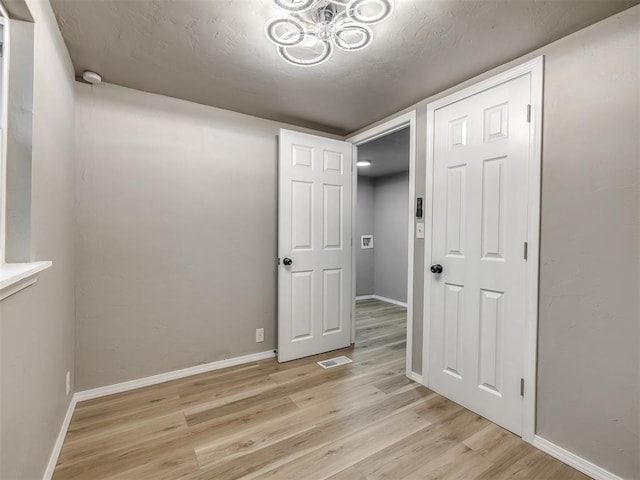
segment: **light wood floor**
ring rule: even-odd
[[[274,360],[257,362],[81,403],[76,408],[53,479],[174,480],[219,480],[265,478],[289,480],[441,479],[583,479],[587,477],[523,442],[519,438],[475,414],[405,378],[405,309],[374,300],[358,302],[356,347],[280,365]],[[314,362],[341,354],[351,356],[353,363],[324,371]]]

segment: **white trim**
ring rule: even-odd
[[[346,142],[352,143],[357,146],[391,134],[408,126],[415,122],[416,114],[416,110],[411,111],[370,128],[360,133],[350,136],[345,139]]]
[[[77,402],[84,401],[109,395],[128,391],[143,387],[154,385],[190,376],[243,364],[275,357],[275,353],[272,350],[268,351],[222,360],[155,375],[134,380],[88,390],[77,392],[75,396]]]
[[[6,148],[8,137],[7,129],[8,121],[9,87],[11,52],[11,30],[12,22],[2,2],[0,2],[0,13],[4,16],[3,43],[3,56],[1,64],[3,82],[0,94],[1,109],[0,112],[0,124],[4,127],[0,131],[0,207],[0,263],[4,263],[6,260],[6,189],[7,166]]]
[[[374,299],[407,308],[407,302],[404,302],[373,294],[370,295],[366,295],[356,296],[354,300],[369,300]]]
[[[526,387],[523,404],[522,438],[531,444],[534,440],[535,430],[536,383],[538,303],[540,191],[542,127],[543,74],[544,56],[539,56],[516,67],[432,102],[427,105],[426,174],[425,202],[429,204],[425,211],[425,223],[432,231],[433,217],[432,205],[433,193],[433,143],[435,111],[448,105],[524,75],[531,75],[531,95],[532,117],[530,127],[531,135],[529,165],[528,220],[528,236],[527,287],[528,291],[527,320],[527,330],[525,334],[526,349],[524,378]],[[423,330],[423,362],[422,367],[423,385],[429,387],[429,347],[431,283],[426,269],[432,262],[432,235],[425,235],[424,265]]]
[[[422,375],[415,372],[411,372],[408,376],[410,379],[422,385],[423,383],[423,379]]]
[[[404,302],[397,300],[377,295],[373,294],[371,298],[384,302],[392,304],[403,307],[408,308],[408,302]],[[408,313],[407,315],[407,324],[408,322]],[[409,373],[406,375],[409,375],[410,371]]]
[[[361,296],[356,296],[355,299],[356,301],[361,300],[367,300],[374,299],[374,295],[359,295]]]
[[[51,267],[52,261],[41,261],[43,262],[19,263],[12,263],[0,264],[0,301],[35,283],[37,281],[39,273]]]
[[[357,299],[355,295],[356,291],[356,246],[354,245],[356,237],[356,213],[357,191],[357,146],[353,145],[352,150],[352,164],[351,168],[352,180],[352,197],[351,232],[351,293],[351,345],[355,344],[356,334],[356,301]]]
[[[77,401],[75,393],[72,397],[55,443],[43,476],[43,480],[50,480],[52,477],[68,430]]]
[[[356,146],[379,138],[409,126],[410,130],[409,192],[409,206],[408,259],[407,302],[403,304],[407,309],[406,370],[406,374],[409,378],[413,371],[413,354],[413,314],[414,292],[414,269],[415,225],[416,219],[414,214],[415,202],[416,143],[417,139],[416,124],[416,110],[412,110],[350,137],[345,140],[352,143]],[[354,187],[352,203],[352,219],[355,226],[357,195]],[[373,296],[383,301],[397,302],[381,297]],[[354,174],[354,182],[357,182],[357,167]],[[352,298],[356,296],[354,283]],[[353,272],[355,278],[356,270],[354,265]],[[357,162],[357,154],[353,160]]]
[[[548,454],[566,464],[597,480],[623,480],[622,478],[559,446],[539,436],[535,435],[533,439],[533,445],[540,450]]]
[[[526,353],[525,360],[525,393],[523,401],[523,414],[522,438],[530,443],[534,440],[536,420],[537,360],[538,325],[540,224],[541,206],[542,133],[544,57],[540,56],[528,63],[531,74],[531,120],[530,131],[532,135],[530,141],[528,217],[528,248],[527,271],[529,292],[527,296],[528,306],[528,315],[527,322],[529,330],[525,342]]]

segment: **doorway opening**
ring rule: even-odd
[[[405,350],[406,376],[416,380],[412,367],[413,255],[415,227],[414,222],[415,189],[415,112],[411,112],[348,139],[358,148],[354,156],[357,161],[353,181],[353,288],[353,303],[352,342],[358,347],[379,348],[382,360],[385,352],[397,355],[399,350]]]

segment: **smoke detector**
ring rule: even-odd
[[[90,84],[95,85],[99,84],[103,81],[101,77],[98,73],[90,71],[84,71],[82,76],[83,80]]]

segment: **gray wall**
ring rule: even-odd
[[[0,477],[4,480],[34,480],[41,479],[70,400],[65,394],[65,372],[74,370],[74,291],[73,214],[74,202],[73,135],[74,74],[70,61],[48,2],[27,0],[36,24],[33,123],[33,141],[31,205],[31,260],[53,260],[53,267],[42,273],[37,283],[0,302],[0,380],[1,396]]]
[[[2,42],[4,43],[6,42],[5,37],[5,29],[3,25],[0,25],[0,38],[2,38]],[[4,80],[4,70],[0,68],[0,91],[2,91]],[[0,118],[0,127],[4,128],[4,119]],[[3,107],[3,103],[4,99],[0,97],[0,109]],[[3,57],[1,56],[0,56],[1,59]]]
[[[597,463],[624,478],[640,478],[640,418],[639,299],[640,150],[640,6],[631,12],[589,29],[582,37],[577,36],[558,43],[547,59],[545,87],[540,286],[538,432],[541,436]]]
[[[408,217],[409,176],[407,171],[402,173],[372,177],[358,176],[358,183],[356,222],[356,295],[375,295],[402,302],[407,302]],[[360,248],[360,237],[365,234],[374,234],[374,249],[364,249]]]
[[[7,30],[11,52],[3,60],[9,70],[8,81],[7,124],[4,132],[6,140],[4,147],[6,154],[5,181],[5,248],[4,257],[5,261],[14,263],[29,262],[31,258],[31,180],[32,176],[33,100],[34,60],[34,23],[13,20]],[[18,51],[19,55],[10,54]]]
[[[370,295],[374,294],[374,249],[363,249],[360,247],[361,235],[374,235],[375,187],[375,179],[370,177],[359,176],[357,180],[356,234],[354,241],[356,256],[356,296]]]
[[[409,178],[408,171],[398,174],[385,176],[376,178],[375,193],[374,265],[374,294],[402,302],[407,302],[408,244],[408,210]]]
[[[205,363],[274,349],[276,320],[276,237],[277,135],[282,124],[175,99],[105,84],[95,87],[78,83],[76,87],[77,249],[77,382],[80,389],[102,386]],[[265,342],[255,343],[255,328],[265,328]]]
[[[636,6],[621,13],[423,101],[367,127],[362,131],[413,109],[417,111],[416,166],[416,196],[424,196],[426,173],[426,104],[514,66],[539,55],[545,55],[544,108],[539,339],[538,434],[625,478],[640,478],[639,458],[640,376],[638,320],[639,298],[638,266],[639,262],[638,168],[640,52],[640,7]],[[423,297],[417,292],[414,299],[413,371],[421,372]],[[424,241],[415,240],[414,292],[424,291]]]

